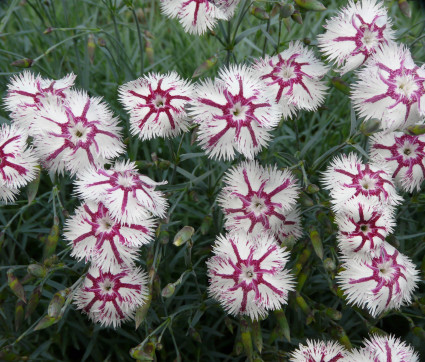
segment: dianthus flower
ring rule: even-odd
[[[395,225],[394,208],[378,203],[372,203],[371,200],[363,196],[358,196],[346,202],[341,212],[336,215],[335,221],[339,229],[338,236],[339,246],[342,252],[346,257],[351,258],[370,259],[380,253],[380,247],[385,240],[386,236],[392,232]]]
[[[386,168],[390,171],[398,186],[404,190],[410,192],[414,191],[415,189],[419,191],[421,185],[425,178],[425,135],[409,135],[402,132],[394,132],[388,133],[380,132],[371,136],[370,157],[374,162],[384,164]]]
[[[228,231],[239,231],[246,232],[252,235],[257,235],[266,232],[270,232],[276,236],[284,231],[287,212],[291,210],[295,204],[299,190],[295,178],[289,170],[279,171],[276,166],[272,167],[263,167],[255,161],[243,162],[229,170],[224,177],[225,186],[218,198],[218,202],[222,209],[225,216],[225,226]]]
[[[212,30],[216,24],[218,20],[227,20],[233,16],[236,7],[240,0],[217,0],[213,1],[209,0],[161,0],[161,5],[162,11],[168,18],[178,18],[185,31],[192,34],[196,34],[200,35],[204,33],[208,30]]]
[[[199,124],[198,137],[201,146],[210,157],[215,157],[219,159],[232,160],[235,156],[235,149],[251,160],[270,139],[270,131],[279,123],[281,116],[278,105],[274,102],[274,97],[251,68],[244,66],[231,66],[220,70],[218,79],[201,82],[196,88],[195,95],[191,109],[191,115],[195,122]]]
[[[298,240],[303,234],[301,222],[301,213],[299,208],[295,206],[289,212],[285,212],[283,215],[284,220],[282,220],[282,227],[278,234],[275,235],[277,240],[282,243],[288,238],[292,237],[294,242]]]
[[[7,93],[5,100],[6,109],[12,113],[11,117],[13,121],[29,131],[29,134],[32,135],[32,123],[34,116],[34,112],[39,108],[41,101],[51,98],[61,100],[66,99],[68,89],[73,86],[76,77],[72,72],[60,80],[44,79],[39,75],[35,75],[29,71],[25,71],[11,78]]]
[[[258,237],[255,241],[237,233],[232,233],[225,236],[219,236],[213,249],[214,255],[207,261],[209,281],[209,294],[218,301],[227,312],[233,315],[248,315],[253,321],[266,316],[269,310],[275,310],[287,303],[288,292],[293,290],[293,278],[285,268],[289,254],[281,248],[271,236],[265,234]]]
[[[348,302],[368,309],[369,313],[374,317],[385,311],[393,309],[398,309],[402,306],[410,303],[413,291],[417,287],[418,273],[414,265],[409,258],[399,252],[385,241],[381,246],[379,254],[369,260],[360,260],[348,258],[343,265],[344,270],[337,276],[339,284],[346,294]]]
[[[362,65],[381,45],[391,43],[395,37],[395,33],[391,28],[391,20],[388,16],[383,2],[375,0],[363,0],[356,2],[350,0],[347,6],[342,8],[336,16],[327,21],[325,27],[326,33],[318,35],[318,45],[322,52],[327,56],[330,61],[335,61],[341,73],[344,74]]]
[[[162,217],[166,215],[167,202],[162,192],[154,190],[156,186],[164,184],[168,182],[156,182],[148,177],[137,172],[135,163],[130,161],[124,162],[117,161],[114,166],[107,170],[102,168],[96,169],[90,169],[80,175],[79,180],[76,181],[77,191],[85,200],[92,200],[97,202],[101,202],[107,207],[112,218],[118,222],[125,223],[138,223],[151,215]]]
[[[276,101],[281,107],[285,119],[298,109],[314,110],[324,102],[327,87],[322,79],[329,69],[320,60],[315,57],[314,53],[300,42],[296,41],[290,43],[287,49],[275,56],[258,60],[253,67],[268,87],[273,93]]]
[[[425,67],[419,68],[413,61],[410,52],[406,46],[393,43],[379,48],[377,51],[357,74],[359,81],[353,85],[352,96],[354,107],[362,117],[366,119],[375,118],[380,119],[382,130],[391,130],[402,129],[416,122],[425,112]]]
[[[7,185],[0,183],[0,201],[7,204],[9,202],[15,201],[14,200],[19,191],[17,188],[9,187]]]
[[[372,335],[369,340],[364,340],[365,347],[358,350],[354,350],[349,353],[347,357],[347,362],[386,362],[390,361],[395,362],[419,362],[419,357],[412,347],[394,336],[384,336]]]
[[[139,269],[122,269],[115,273],[109,272],[104,272],[95,266],[92,266],[87,273],[82,285],[76,292],[74,296],[74,302],[77,306],[77,309],[81,309],[94,322],[106,326],[118,327],[123,322],[133,318],[136,308],[144,304],[148,296],[147,279],[146,273]]]
[[[329,189],[335,211],[339,211],[344,204],[352,198],[361,195],[386,205],[393,206],[399,204],[402,199],[397,193],[391,176],[384,166],[380,164],[363,164],[360,157],[353,153],[348,154],[335,157],[328,168],[323,175],[323,180],[324,188]]]
[[[0,196],[0,200],[7,202],[14,200],[14,194],[18,193],[18,188],[22,187],[35,178],[37,171],[37,158],[34,156],[31,148],[27,148],[27,133],[22,129],[14,125],[10,125],[2,124],[0,130],[0,188],[1,192]]]
[[[53,173],[63,173],[66,169],[73,175],[89,167],[99,167],[124,152],[124,145],[121,140],[121,129],[118,125],[118,120],[100,98],[89,97],[84,91],[69,91],[65,102],[55,99],[50,99],[42,103],[34,121],[34,129],[36,133],[34,137],[34,143],[37,154],[42,161],[43,165]]]
[[[136,80],[127,83],[119,87],[120,99],[126,110],[130,112],[130,121],[131,133],[144,140],[156,137],[173,137],[188,130],[188,117],[184,108],[192,98],[193,86],[189,82],[184,80],[175,72],[171,72],[165,75],[157,73],[150,73]]]
[[[150,242],[153,238],[153,230],[155,223],[150,219],[143,220],[140,224],[122,224],[113,220],[107,208],[101,203],[97,203],[89,201],[78,208],[73,216],[66,221],[64,236],[69,241],[72,248],[71,256],[89,261],[98,266],[101,270],[106,272],[110,271],[114,272],[122,266],[132,267],[137,256],[137,251],[142,245]]]
[[[307,340],[307,345],[300,344],[297,350],[296,350],[291,353],[290,362],[341,362],[345,361],[346,355],[347,357],[347,352],[343,346],[336,342],[332,342],[316,341]]]

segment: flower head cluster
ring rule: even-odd
[[[313,362],[317,361],[324,362],[341,362],[345,361],[348,353],[343,346],[336,342],[327,342],[321,341],[307,340],[307,345],[300,344],[298,348],[291,353],[290,362]]]
[[[167,16],[171,18],[178,18],[185,31],[189,33],[201,35],[207,31],[207,29],[212,30],[216,24],[218,20],[228,20],[233,16],[235,9],[239,2],[239,0],[166,0],[161,0],[161,4],[162,12]]]
[[[401,200],[396,191],[391,177],[387,170],[377,163],[373,164],[363,164],[355,154],[335,158],[324,174],[324,183],[326,188],[330,189],[332,201],[336,214],[335,221],[339,229],[337,238],[344,262],[342,266],[343,270],[336,278],[346,294],[348,302],[367,308],[370,314],[374,316],[391,309],[398,309],[403,305],[410,303],[412,294],[418,280],[417,271],[410,259],[400,253],[384,240],[392,232],[395,225],[394,211],[395,207]]]
[[[173,137],[188,130],[188,118],[185,109],[192,97],[193,87],[189,82],[184,80],[174,71],[165,75],[155,73],[151,73],[140,78],[122,85],[119,89],[120,99],[126,110],[130,112],[130,117],[131,133],[137,136],[143,140],[150,139],[154,137]]]
[[[275,167],[264,168],[254,161],[247,161],[235,166],[226,173],[224,177],[225,186],[218,198],[218,202],[222,209],[225,216],[225,226],[227,230],[247,234],[254,237],[261,234],[269,233],[275,237],[294,235],[292,236],[299,237],[301,233],[298,213],[295,204],[299,189],[294,177],[289,170],[280,171]]]
[[[304,46],[300,41],[295,42],[291,42],[286,50],[275,56],[258,60],[253,67],[267,86],[272,92],[276,102],[280,105],[284,118],[291,116],[298,109],[315,110],[324,102],[325,95],[327,87],[322,79],[329,69],[318,59],[314,55],[313,51]]]
[[[360,361],[365,362],[385,362],[389,361],[398,362],[419,362],[419,356],[417,352],[415,352],[413,348],[404,342],[394,336],[384,336],[372,335],[368,340],[364,340],[364,344],[365,346],[359,349],[352,350],[347,356],[347,362],[356,362]]]
[[[198,140],[201,146],[207,153],[211,157],[223,158],[229,160],[234,158],[236,150],[251,160],[271,138],[270,131],[277,126],[282,116],[278,106],[275,102],[274,97],[252,69],[245,66],[231,66],[221,70],[217,79],[201,82],[196,88],[190,113],[195,123],[199,124],[198,135]]]
[[[307,345],[300,345],[298,349],[292,352],[289,362],[382,362],[419,362],[419,357],[412,347],[394,336],[385,336],[371,335],[368,341],[366,338],[363,342],[365,346],[359,349],[348,350],[337,342],[311,341],[307,339]]]
[[[77,307],[87,314],[93,322],[108,326],[111,325],[115,328],[119,326],[122,322],[132,318],[137,307],[144,304],[147,298],[148,293],[146,273],[138,269],[124,269],[113,272],[105,272],[96,267],[91,267],[88,272],[82,284],[76,292],[74,296],[74,300]]]
[[[13,201],[20,188],[24,186],[36,177],[37,171],[37,159],[33,154],[32,148],[27,146],[27,135],[25,131],[15,125],[10,125],[2,124],[0,130],[0,201],[5,202]]]
[[[58,81],[44,79],[29,72],[25,72],[12,79],[8,87],[8,93],[6,99],[6,108],[11,111],[11,118],[13,122],[29,130],[29,135],[33,137],[34,149],[43,166],[52,173],[58,173],[62,174],[67,171],[74,175],[89,167],[99,167],[124,152],[124,146],[121,140],[121,129],[118,125],[118,119],[114,117],[108,106],[99,97],[89,97],[86,92],[70,89],[74,82],[75,76],[71,74]]]
[[[254,242],[242,234],[232,233],[225,236],[219,236],[213,249],[214,255],[207,261],[209,282],[209,294],[220,302],[224,309],[233,315],[247,315],[254,320],[266,316],[269,310],[275,310],[287,303],[288,292],[293,290],[293,279],[285,267],[288,260],[288,253],[281,248],[272,237],[266,234],[259,236]]]
[[[363,0],[356,2],[350,0],[347,6],[342,8],[336,16],[327,21],[325,26],[326,32],[318,36],[318,41],[321,51],[327,56],[329,60],[334,61],[342,74],[350,71],[362,65],[369,57],[375,53],[380,46],[391,43],[395,36],[394,32],[391,28],[391,19],[388,17],[386,9],[381,1],[373,0]]]
[[[92,266],[80,290],[75,297],[75,302],[79,308],[86,312],[93,321],[116,327],[122,322],[132,317],[136,308],[144,303],[147,294],[145,274],[136,268],[134,263],[138,256],[138,249],[152,240],[156,223],[155,216],[165,216],[167,203],[162,193],[155,190],[155,186],[164,183],[156,183],[148,177],[138,173],[134,163],[116,161],[114,165],[108,169],[100,168],[91,168],[80,174],[76,184],[77,193],[84,199],[83,203],[66,223],[64,236],[72,247],[71,255],[79,259],[90,261]]]
[[[405,191],[411,192],[415,190],[419,190],[421,185],[425,178],[425,135],[409,135],[402,132],[391,132],[389,133],[381,132],[375,134],[371,137],[370,154],[371,159],[377,163],[381,163],[390,171],[398,186]]]
[[[425,113],[425,68],[416,66],[410,52],[406,46],[393,43],[380,47],[376,52],[357,74],[359,81],[353,85],[352,100],[358,113],[367,120],[373,118],[380,120],[382,129],[388,131],[405,128],[417,122]]]

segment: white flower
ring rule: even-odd
[[[72,72],[60,80],[44,79],[39,75],[35,75],[29,71],[25,71],[10,78],[10,82],[5,100],[6,109],[12,113],[11,117],[13,121],[28,131],[29,134],[32,135],[32,121],[34,116],[34,112],[38,109],[42,101],[51,98],[61,100],[66,99],[68,89],[73,86],[76,77]]]
[[[369,340],[364,340],[365,347],[358,350],[355,350],[349,353],[347,357],[347,362],[389,362],[387,361],[396,362],[419,362],[419,357],[412,347],[394,336],[384,336],[372,335]]]
[[[313,51],[309,49],[297,40],[295,43],[291,42],[288,48],[276,56],[258,60],[253,67],[260,77],[272,91],[276,101],[278,102],[285,118],[289,117],[297,109],[316,110],[318,106],[324,102],[327,87],[322,79],[329,69],[318,59],[314,55]]]
[[[299,208],[295,206],[295,207],[288,212],[285,212],[283,216],[285,220],[282,220],[282,227],[278,234],[275,235],[277,239],[280,243],[284,242],[286,238],[293,237],[294,242],[298,240],[303,234],[301,222],[301,212]]]
[[[152,219],[143,220],[140,224],[122,224],[113,220],[109,213],[109,210],[101,203],[97,203],[89,201],[80,206],[76,211],[75,215],[66,220],[64,238],[69,241],[72,248],[71,256],[89,261],[96,265],[103,271],[108,272],[108,271],[115,272],[124,266],[131,267],[134,265],[134,261],[138,256],[137,251],[142,245],[150,242],[153,238],[153,231],[155,224]]]
[[[318,45],[322,52],[327,56],[330,61],[334,61],[339,68],[338,71],[344,74],[362,65],[381,45],[391,43],[395,37],[395,33],[391,28],[391,20],[388,16],[383,2],[375,0],[363,0],[356,2],[350,0],[347,6],[342,8],[336,16],[327,21],[324,27],[327,31],[323,34],[318,35]]]
[[[280,247],[273,238],[265,234],[257,238],[255,242],[242,235],[232,233],[225,236],[218,236],[213,251],[214,255],[207,261],[209,282],[209,294],[218,301],[227,312],[233,315],[248,315],[252,320],[256,320],[267,315],[268,310],[275,310],[281,308],[287,301],[289,291],[294,290],[293,283],[293,278],[285,268],[289,254]]]
[[[171,18],[178,18],[184,29],[188,33],[201,35],[207,31],[207,29],[212,30],[216,24],[218,20],[226,20],[232,17],[239,0],[217,0],[213,1],[207,0],[161,0],[161,4],[162,12],[167,16]]]
[[[382,163],[390,171],[398,186],[404,190],[410,192],[415,190],[419,191],[421,185],[425,178],[425,135],[409,135],[402,132],[393,132],[389,133],[381,132],[371,136],[370,156],[373,161],[377,163]]]
[[[393,309],[398,309],[402,306],[410,303],[413,292],[419,279],[417,270],[411,260],[406,256],[400,253],[385,241],[381,246],[380,253],[369,261],[347,258],[342,266],[344,269],[337,277],[339,284],[344,291],[350,304],[355,304],[361,307],[366,307],[371,315],[375,317],[381,313]]]
[[[352,258],[369,259],[375,256],[379,256],[381,246],[387,235],[391,234],[396,223],[394,215],[394,208],[378,203],[372,203],[371,200],[363,196],[358,196],[346,202],[344,206],[336,216],[335,221],[338,226],[339,230],[337,237],[339,242],[339,246],[343,254],[348,258]]]
[[[9,187],[5,184],[2,184],[0,181],[0,200],[1,202],[6,204],[9,202],[15,201],[14,200],[19,191],[17,188]]]
[[[130,119],[131,133],[144,140],[156,137],[173,137],[188,130],[188,118],[185,109],[192,97],[193,87],[191,83],[182,79],[175,71],[164,75],[157,73],[151,73],[135,80],[127,83],[119,87],[120,101],[130,113]]]
[[[293,175],[289,170],[279,171],[276,166],[263,167],[255,161],[243,162],[227,171],[223,178],[225,185],[218,198],[218,202],[222,209],[225,216],[225,226],[228,231],[232,231],[245,232],[254,236],[266,232],[270,232],[276,236],[284,232],[286,217],[295,204],[297,196],[299,192],[299,188]]]
[[[290,362],[344,362],[347,355],[347,352],[343,346],[336,342],[327,342],[321,341],[307,340],[307,345],[300,344],[297,350],[296,350],[291,353]]]
[[[358,113],[367,120],[371,118],[380,119],[382,130],[391,130],[402,129],[418,121],[421,115],[425,115],[425,68],[416,66],[407,47],[403,45],[398,45],[394,43],[381,47],[377,51],[357,74],[359,81],[353,85],[351,98]]]
[[[274,102],[274,97],[251,68],[244,66],[231,66],[220,70],[218,79],[213,82],[209,80],[202,82],[197,86],[193,103],[190,112],[195,122],[199,124],[198,137],[201,146],[210,157],[215,157],[219,159],[232,160],[235,156],[235,149],[251,160],[267,143],[271,139],[270,132],[279,123],[281,116],[278,105]]]
[[[0,184],[6,185],[10,189],[16,189],[26,185],[29,182],[35,178],[37,171],[37,159],[34,155],[32,148],[27,148],[27,134],[23,129],[14,125],[10,125],[2,124],[0,130]]]
[[[98,202],[102,202],[109,210],[110,214],[114,220],[123,223],[138,223],[142,220],[146,219],[151,213],[156,216],[163,217],[166,215],[167,202],[162,192],[154,190],[156,186],[165,184],[168,182],[156,182],[148,177],[137,172],[135,163],[130,161],[124,162],[117,161],[114,166],[107,170],[101,168],[97,169],[90,169],[80,175],[78,180],[76,181],[77,191],[85,200],[92,200]]]
[[[118,125],[118,120],[100,98],[89,97],[84,91],[69,91],[65,102],[55,99],[48,99],[42,103],[34,121],[34,143],[36,151],[42,161],[43,165],[53,173],[58,172],[62,175],[66,169],[73,175],[82,171],[90,166],[99,167],[124,152],[124,145],[121,140],[121,129]]]
[[[363,164],[359,156],[353,153],[348,154],[335,157],[328,168],[323,175],[323,180],[324,188],[330,190],[331,200],[335,211],[339,211],[348,200],[359,195],[362,195],[371,199],[371,203],[376,201],[391,206],[398,205],[402,199],[397,193],[391,177],[385,167],[380,164]]]
[[[112,326],[116,329],[122,322],[133,318],[136,308],[144,304],[148,296],[147,277],[146,273],[139,269],[121,269],[117,272],[113,273],[109,272],[104,272],[93,265],[87,273],[82,285],[76,292],[74,296],[74,303],[94,322],[106,326]]]

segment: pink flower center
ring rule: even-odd
[[[423,161],[425,157],[425,142],[421,141],[418,136],[412,136],[404,134],[398,137],[395,137],[394,145],[388,146],[381,144],[375,143],[372,148],[379,149],[388,150],[391,152],[391,156],[384,159],[388,161],[395,161],[398,163],[397,167],[393,173],[392,177],[395,178],[402,168],[407,168],[406,175],[408,178],[412,177],[413,167],[417,164],[421,169],[425,178],[425,168],[423,164]]]
[[[98,120],[90,121],[86,118],[90,107],[90,98],[88,98],[81,115],[79,116],[74,115],[72,111],[69,107],[65,107],[68,120],[66,123],[61,123],[57,122],[53,119],[45,117],[44,118],[60,127],[61,130],[59,134],[52,132],[50,134],[59,138],[64,138],[64,142],[62,146],[49,155],[46,159],[46,161],[50,161],[54,159],[66,149],[71,149],[74,155],[78,149],[82,149],[86,152],[89,163],[93,166],[97,166],[95,164],[92,147],[93,146],[98,153],[99,151],[99,146],[95,138],[98,134],[102,134],[112,138],[119,139],[117,135],[107,131],[100,130],[98,126],[100,122]]]
[[[183,110],[174,106],[173,103],[176,100],[190,101],[190,98],[182,95],[172,95],[169,93],[177,89],[174,86],[167,89],[162,89],[163,79],[160,79],[155,89],[153,89],[151,84],[148,84],[149,93],[145,96],[131,90],[129,93],[134,96],[143,99],[145,103],[138,103],[137,108],[147,108],[148,111],[144,117],[139,120],[138,127],[142,130],[146,123],[152,118],[151,123],[157,123],[161,114],[164,113],[168,118],[171,128],[175,129],[176,125],[174,120],[175,114],[181,113]]]
[[[94,284],[90,287],[84,287],[83,291],[94,293],[94,298],[83,308],[88,313],[96,301],[102,301],[102,304],[98,307],[101,312],[105,307],[106,303],[110,301],[120,318],[125,318],[124,314],[118,302],[123,302],[127,300],[119,293],[121,288],[137,290],[141,290],[141,285],[134,284],[122,283],[121,280],[123,277],[127,276],[127,272],[122,272],[117,274],[105,273],[100,270],[100,274],[97,278],[88,273],[86,277]]]
[[[234,192],[230,196],[236,196],[242,203],[242,207],[238,208],[229,208],[225,209],[225,214],[230,214],[235,213],[234,219],[237,220],[249,219],[251,224],[248,230],[249,234],[252,232],[256,224],[261,224],[266,229],[270,229],[270,217],[275,216],[283,222],[287,221],[281,209],[283,205],[281,203],[273,202],[271,199],[280,192],[286,189],[290,184],[290,180],[286,180],[279,186],[267,193],[264,189],[268,180],[263,182],[257,191],[253,190],[245,168],[243,173],[244,180],[248,188],[248,192],[245,194]]]
[[[384,247],[381,251],[381,256],[373,258],[371,263],[364,263],[365,267],[369,268],[372,272],[371,276],[358,279],[351,278],[349,282],[351,284],[363,283],[370,281],[376,281],[376,287],[371,290],[371,293],[375,295],[379,293],[384,288],[388,288],[388,296],[386,306],[388,306],[395,292],[397,294],[401,293],[400,278],[407,280],[402,271],[405,271],[405,267],[397,263],[397,257],[399,254],[397,250],[395,250],[393,255],[388,254]]]
[[[236,257],[236,263],[233,262],[231,258],[228,258],[228,262],[233,269],[233,273],[229,274],[224,274],[213,271],[213,274],[224,279],[233,280],[234,285],[226,290],[228,293],[242,288],[243,296],[240,310],[242,313],[246,311],[247,303],[247,296],[250,291],[254,291],[255,295],[255,300],[261,301],[261,294],[258,288],[260,284],[268,288],[280,296],[281,296],[285,293],[271,284],[264,279],[265,274],[275,275],[278,271],[273,267],[267,270],[260,265],[269,255],[277,249],[277,245],[270,246],[266,252],[258,259],[254,260],[253,257],[254,251],[251,247],[248,257],[246,259],[242,259],[236,246],[233,240],[230,239],[233,251]]]
[[[366,196],[377,196],[381,200],[387,200],[390,196],[384,187],[386,183],[393,187],[393,185],[390,181],[383,178],[381,175],[386,173],[382,170],[374,171],[371,170],[369,165],[356,164],[357,173],[351,173],[343,169],[335,169],[335,171],[351,178],[351,182],[342,184],[344,187],[351,188],[355,189],[354,197],[360,194]]]
[[[121,232],[122,225],[113,221],[109,214],[108,209],[100,202],[96,211],[92,211],[87,205],[84,205],[85,216],[83,220],[91,226],[91,230],[77,237],[73,242],[74,246],[90,237],[95,238],[95,244],[93,247],[94,253],[100,253],[103,248],[105,242],[109,243],[115,258],[118,263],[123,263],[120,253],[117,247],[116,242],[126,246],[127,242]],[[148,229],[141,225],[129,224],[131,225],[126,225],[126,227],[148,233]]]
[[[340,233],[350,239],[357,237],[360,237],[361,239],[360,245],[352,251],[356,252],[360,251],[364,246],[366,242],[369,242],[369,247],[372,251],[375,247],[375,243],[374,238],[378,238],[384,241],[385,239],[384,235],[382,235],[382,231],[386,231],[386,226],[378,226],[377,224],[380,219],[382,215],[376,211],[373,211],[369,217],[365,217],[363,207],[361,204],[358,204],[359,210],[359,215],[358,220],[351,217],[348,218],[348,221],[354,226],[354,230],[350,232],[345,232],[343,231]]]
[[[239,86],[239,90],[237,94],[233,94],[226,88],[223,92],[227,102],[223,105],[215,102],[210,99],[203,98],[197,99],[202,103],[211,107],[217,108],[221,111],[221,115],[214,115],[213,118],[217,121],[226,121],[226,126],[222,130],[208,140],[208,145],[211,147],[215,145],[230,129],[235,129],[235,136],[237,140],[239,140],[242,129],[247,128],[250,134],[254,146],[259,146],[252,126],[255,124],[260,127],[263,125],[263,121],[257,117],[255,113],[257,109],[272,106],[268,103],[257,103],[254,101],[258,100],[258,96],[253,96],[246,98],[244,95],[244,87],[242,78],[239,78],[238,82]]]
[[[273,68],[271,72],[261,77],[261,79],[265,80],[268,86],[276,84],[280,87],[276,97],[276,102],[280,101],[283,95],[292,97],[294,85],[300,85],[307,93],[311,98],[312,96],[308,88],[304,82],[304,77],[311,78],[311,76],[303,71],[301,67],[311,65],[307,62],[300,62],[296,59],[301,55],[296,53],[290,56],[288,59],[284,59],[281,54],[277,54],[278,60],[276,64],[273,63],[273,58],[269,60],[269,65]]]
[[[378,75],[380,79],[387,87],[386,92],[374,96],[365,100],[366,103],[374,103],[386,98],[389,98],[393,100],[393,104],[388,104],[387,109],[390,110],[402,103],[406,108],[405,121],[408,119],[412,105],[416,103],[420,104],[420,99],[425,93],[424,80],[416,71],[420,68],[415,65],[413,69],[406,68],[404,64],[407,59],[403,58],[400,63],[400,68],[393,70],[381,63],[377,63],[378,71]]]
[[[386,28],[386,24],[382,25],[381,27],[377,25],[377,21],[383,16],[375,16],[372,22],[370,23],[365,22],[363,18],[357,14],[353,16],[351,21],[352,25],[356,30],[356,34],[353,36],[344,36],[338,37],[333,40],[336,42],[345,42],[350,41],[355,43],[355,49],[351,52],[349,56],[354,56],[358,54],[363,54],[364,58],[364,61],[372,54],[376,52],[376,50],[380,44],[388,42],[384,38],[383,32]]]

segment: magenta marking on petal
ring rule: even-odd
[[[143,99],[146,103],[138,103],[134,108],[149,108],[148,113],[138,121],[138,126],[141,131],[147,122],[151,122],[153,123],[157,122],[161,113],[165,113],[170,123],[170,127],[175,130],[176,126],[172,113],[178,114],[183,111],[180,109],[175,107],[172,103],[175,99],[189,101],[190,97],[179,95],[171,95],[170,92],[176,89],[173,87],[166,89],[162,89],[163,78],[160,78],[155,89],[153,89],[151,84],[148,84],[149,93],[147,96],[143,96],[134,91],[130,90],[129,93],[134,96]],[[155,115],[154,121],[150,121],[151,115]],[[156,103],[159,98],[161,99],[161,104]]]
[[[395,250],[393,255],[388,254],[384,247],[381,250],[381,255],[372,259],[371,263],[364,262],[363,264],[372,271],[372,275],[358,279],[350,279],[348,284],[356,284],[371,281],[376,281],[376,286],[370,291],[375,295],[379,293],[382,288],[387,288],[389,296],[388,297],[385,306],[388,306],[393,296],[394,289],[395,287],[396,292],[401,290],[399,283],[400,278],[406,279],[405,275],[401,272],[406,269],[404,266],[397,263],[397,258],[399,254],[397,250]],[[381,274],[381,268],[389,268],[391,272],[391,275],[386,277]]]
[[[390,146],[386,146],[382,144],[376,143],[372,145],[372,148],[378,149],[382,149],[390,151],[392,156],[390,157],[386,157],[385,160],[390,161],[395,161],[399,164],[391,176],[394,178],[397,176],[399,172],[402,168],[407,168],[406,173],[406,177],[411,178],[413,171],[413,167],[418,164],[420,168],[421,167],[424,178],[425,176],[425,169],[423,163],[425,156],[425,142],[421,141],[418,136],[403,134],[403,135],[395,137],[395,143]],[[404,148],[409,149],[410,154],[406,158],[406,155],[400,150]],[[409,147],[411,145],[416,146],[415,150],[410,150]],[[416,156],[412,156],[413,153]]]

